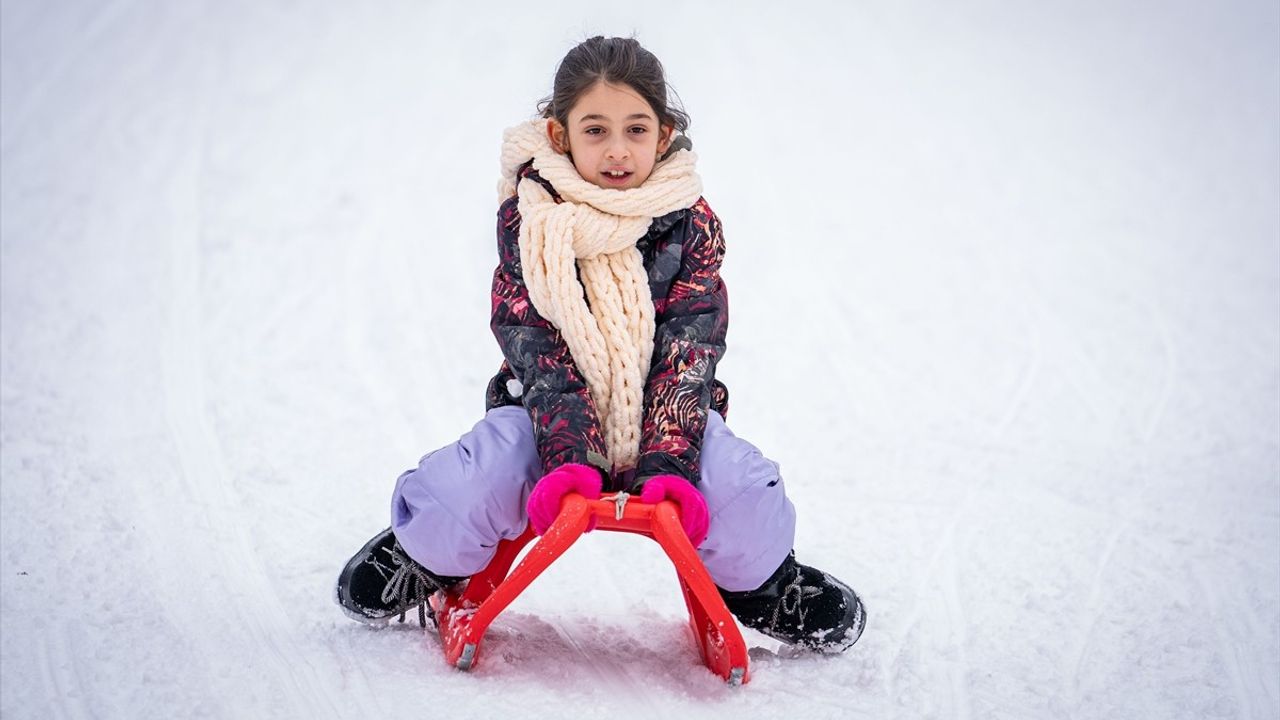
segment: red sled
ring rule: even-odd
[[[636,533],[656,540],[673,563],[689,613],[689,623],[705,665],[733,687],[749,682],[748,654],[741,633],[682,528],[677,506],[669,501],[646,505],[624,492],[604,499],[591,501],[573,493],[564,498],[558,518],[509,575],[508,571],[523,548],[536,536],[531,528],[514,540],[502,540],[491,563],[465,583],[461,590],[437,592],[431,601],[447,663],[465,671],[476,667],[483,636],[491,621],[579,538],[594,520],[596,530]]]

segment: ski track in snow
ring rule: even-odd
[[[476,717],[887,718],[1256,719],[1280,717],[1280,157],[1280,12],[1272,5],[1086,7],[1075,4],[862,7],[817,2],[801,13],[770,3],[659,5],[648,20],[623,6],[503,7],[504,25],[525,29],[526,42],[493,44],[493,15],[439,3],[367,8],[335,4],[10,1],[2,6],[3,402],[0,711],[6,718],[383,717],[423,713]],[[531,110],[568,43],[584,34],[632,32],[661,57],[691,111],[708,196],[726,224],[735,313],[723,374],[734,396],[733,428],[782,462],[800,514],[796,556],[847,580],[868,601],[869,627],[858,647],[835,659],[782,652],[750,633],[753,682],[730,690],[698,665],[673,576],[658,548],[588,535],[491,627],[481,665],[467,675],[443,665],[438,642],[412,627],[357,627],[330,604],[336,569],[384,520],[393,474],[466,425],[499,354],[482,326],[460,342],[462,320],[488,312],[467,273],[492,264],[492,184],[500,130]],[[760,153],[762,127],[785,131]]]
[[[1097,562],[1097,568],[1093,575],[1085,606],[1088,611],[1089,619],[1076,638],[1075,649],[1071,654],[1072,659],[1070,663],[1073,669],[1072,686],[1078,699],[1080,691],[1080,673],[1086,661],[1089,644],[1093,637],[1098,612],[1100,608],[1100,599],[1104,574],[1110,563],[1120,538],[1124,536],[1127,526],[1127,521],[1123,521],[1116,525],[1106,541],[1105,547]]]
[[[1080,705],[1080,677],[1083,667],[1088,660],[1088,651],[1095,634],[1098,619],[1104,610],[1101,601],[1106,573],[1111,564],[1120,541],[1128,535],[1138,523],[1138,514],[1142,500],[1152,489],[1147,469],[1149,448],[1161,421],[1174,386],[1176,371],[1176,359],[1174,345],[1171,340],[1167,324],[1155,301],[1142,304],[1159,338],[1163,361],[1159,394],[1148,419],[1142,429],[1139,450],[1141,475],[1137,484],[1115,506],[1121,508],[1122,516],[1112,520],[1113,525],[1091,579],[1085,603],[1087,622],[1077,636],[1068,662],[1072,669],[1071,684],[1074,705]],[[1103,248],[1108,264],[1119,261],[1107,248]]]
[[[1227,665],[1230,683],[1236,700],[1242,709],[1242,717],[1249,718],[1255,717],[1250,701],[1237,649],[1232,641],[1221,628],[1226,619],[1222,611],[1222,606],[1211,584],[1192,571],[1195,585],[1206,602],[1205,614],[1212,622],[1215,637],[1218,641],[1219,649]]]
[[[945,661],[947,681],[949,716],[962,720],[972,717],[972,704],[968,691],[967,673],[973,672],[965,648],[968,641],[967,623],[959,593],[959,581],[963,544],[956,535],[968,516],[976,495],[985,495],[989,490],[990,482],[985,482],[974,488],[970,488],[956,508],[952,518],[939,535],[935,550],[916,579],[915,604],[907,614],[903,627],[893,634],[900,638],[898,643],[886,656],[890,658],[897,658],[925,616],[924,605],[930,585],[937,581],[941,583],[941,596],[945,605],[945,622],[948,651],[955,654],[955,658]],[[1021,367],[1018,381],[1003,409],[996,415],[999,419],[990,429],[985,440],[988,445],[999,441],[1014,421],[1025,404],[1039,371],[1040,348],[1033,324],[1027,321],[1024,326],[1032,328],[1028,360]],[[1001,287],[1008,271],[1005,267],[993,266],[992,253],[979,247],[977,251],[983,268],[994,287]],[[900,471],[907,444],[896,456],[895,469]],[[892,674],[889,678],[889,696],[896,695]]]
[[[59,626],[38,642],[39,665],[43,681],[48,690],[54,716],[66,720],[86,720],[95,716],[89,708],[90,696],[81,683],[87,669],[70,646],[70,638],[64,627]]]
[[[312,717],[337,715],[339,706],[327,683],[314,675],[310,661],[290,635],[298,630],[287,625],[288,614],[255,551],[221,446],[206,417],[205,361],[199,350],[205,347],[200,296],[201,262],[196,233],[190,232],[176,235],[170,247],[174,254],[171,281],[171,311],[168,328],[162,347],[168,417],[183,470],[180,477],[186,492],[208,510],[213,553],[204,552],[200,566],[222,570],[227,588],[238,586],[255,600],[239,609],[249,610],[245,625],[265,652],[277,689],[288,693],[288,703]],[[202,209],[199,202],[202,163],[184,173],[184,177],[197,179],[197,185],[175,195],[174,202],[192,222],[188,227],[198,231]],[[187,147],[198,157],[204,156],[206,145],[203,130]],[[205,652],[216,656],[219,645],[213,637],[205,639]],[[207,78],[200,94],[209,97],[217,78]],[[207,112],[196,111],[195,118],[207,117]],[[171,538],[174,546],[181,544],[181,537]]]

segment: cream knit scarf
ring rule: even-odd
[[[646,233],[653,218],[693,205],[701,195],[701,181],[695,170],[696,156],[688,149],[679,149],[657,165],[641,187],[625,190],[601,188],[582,178],[568,157],[555,151],[547,137],[545,118],[510,127],[504,133],[499,201],[517,194],[517,172],[532,157],[535,170],[557,190],[563,202],[557,203],[541,185],[531,182],[518,183],[519,243],[523,277],[535,309],[560,331],[594,399],[613,469],[618,472],[636,466],[641,432],[643,394],[653,350],[654,307],[642,258],[634,243]]]

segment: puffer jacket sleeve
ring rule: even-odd
[[[676,474],[697,485],[700,475],[700,450],[712,397],[716,365],[724,353],[728,319],[728,294],[719,273],[725,250],[720,222],[704,199],[699,199],[682,225],[683,249],[680,269],[666,297],[655,300],[655,330],[654,353],[646,386],[641,451],[632,490],[656,474]]]
[[[518,241],[520,222],[516,199],[512,198],[501,204],[497,229],[499,262],[494,274],[491,293],[491,327],[508,365],[521,386],[518,393],[532,420],[537,447],[544,474],[565,463],[577,463],[595,466],[608,476],[607,454],[594,401],[559,331],[534,308],[522,276]]]

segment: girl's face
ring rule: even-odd
[[[558,152],[569,153],[576,169],[584,179],[602,188],[627,189],[638,187],[647,180],[660,156],[670,145],[673,128],[660,126],[655,112],[645,100],[629,86],[608,84],[602,81],[597,83],[580,97],[568,114],[568,128],[563,127],[553,118],[548,120],[548,136]]]

